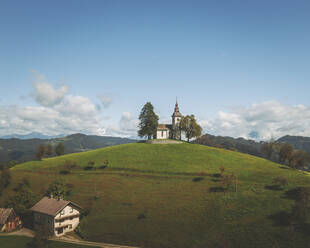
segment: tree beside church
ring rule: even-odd
[[[188,115],[184,117],[182,117],[182,118],[179,125],[181,131],[184,131],[186,137],[188,141],[193,138],[201,136],[202,130],[201,126],[197,123],[194,115]]]
[[[158,127],[158,116],[155,114],[153,105],[149,102],[147,102],[143,107],[139,116],[140,123],[139,124],[138,136],[142,138],[145,137],[146,137],[149,139],[155,138],[156,136],[156,131]]]

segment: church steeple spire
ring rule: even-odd
[[[177,97],[176,100],[175,108],[174,112],[179,112],[178,102],[177,101]]]
[[[174,112],[172,116],[173,117],[182,117],[182,114],[180,113],[177,99],[176,98],[176,102]]]

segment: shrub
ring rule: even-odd
[[[274,178],[273,179],[273,184],[282,186],[283,187],[287,186],[288,185],[288,181],[287,178],[279,176]]]
[[[11,182],[11,174],[9,169],[4,169],[0,174],[0,187],[3,188],[7,188]]]
[[[74,186],[73,184],[69,183],[68,182],[65,186],[70,190],[72,190]]]
[[[95,162],[94,161],[90,161],[89,160],[88,165],[93,166],[95,165]]]
[[[233,173],[229,175],[222,175],[222,184],[225,191],[228,191],[232,185],[233,187],[234,185],[234,191],[238,191],[237,190],[238,179],[237,176]]]
[[[194,182],[198,182],[204,180],[204,178],[202,177],[196,177],[191,180]]]
[[[94,200],[98,200],[99,198],[99,196],[98,195],[94,195],[93,198]]]
[[[147,217],[143,214],[139,214],[137,217],[138,220],[145,219]]]
[[[45,196],[52,196],[56,198],[61,198],[65,199],[66,197],[70,196],[72,192],[72,188],[69,188],[67,184],[66,184],[61,180],[57,179],[59,180],[56,180],[49,185],[47,191],[45,192]]]
[[[221,177],[225,171],[225,167],[223,166],[220,167],[220,171]]]
[[[303,224],[307,223],[307,221],[309,216],[310,208],[310,187],[303,187],[299,189],[298,196],[295,200],[295,204],[292,209],[292,215],[294,220],[298,222],[296,223]]]
[[[70,170],[76,168],[77,167],[77,163],[78,162],[74,161],[67,160],[66,162],[65,160],[64,167],[66,170]]]
[[[71,171],[69,170],[62,170],[58,173],[62,175],[67,175],[71,173]]]
[[[200,172],[195,175],[202,176],[209,176],[209,174],[205,172]]]

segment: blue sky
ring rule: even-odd
[[[150,100],[164,123],[169,121],[177,96],[182,114],[195,114],[206,132],[215,134],[248,137],[250,132],[257,131],[261,139],[285,134],[310,135],[309,111],[310,33],[310,1],[266,0],[220,1],[84,1],[79,0],[53,1],[9,1],[1,0],[0,5],[0,135],[15,132],[23,133],[37,131],[51,134],[77,132],[130,136],[135,134],[136,119],[143,104]],[[52,96],[50,103],[44,102],[44,97]],[[73,123],[70,129],[69,111]],[[46,121],[43,113],[50,115]],[[69,108],[63,112],[64,106]]]

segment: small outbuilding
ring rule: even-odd
[[[49,231],[51,235],[60,236],[72,231],[77,227],[79,223],[80,211],[82,208],[78,205],[70,201],[67,201],[62,199],[58,199],[50,197],[44,197],[30,209],[34,214],[34,227],[36,228],[40,227],[45,226]]]
[[[0,232],[9,232],[13,231],[22,227],[22,223],[19,217],[12,208],[0,208]]]

